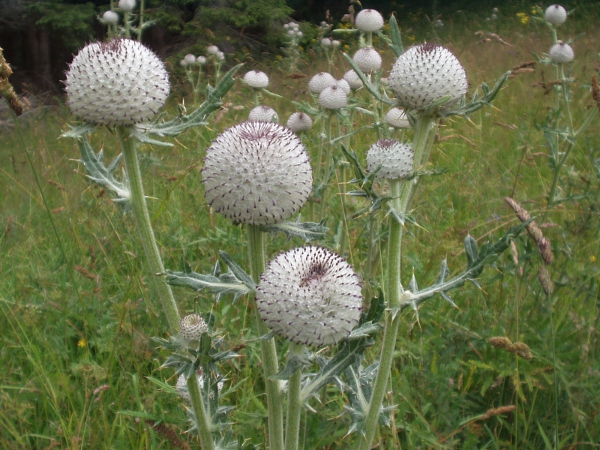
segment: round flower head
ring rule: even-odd
[[[296,34],[298,37],[302,37],[303,36],[303,32],[298,30],[297,29]]]
[[[555,63],[569,63],[573,61],[574,57],[574,52],[571,46],[561,41],[551,47],[549,54],[551,61]]]
[[[196,60],[197,63],[201,65],[207,64],[206,63],[206,57],[204,56],[198,56]]]
[[[291,115],[288,120],[286,126],[296,133],[310,130],[312,127],[312,120],[310,116],[304,113],[300,112],[296,112]]]
[[[184,58],[184,59],[188,65],[194,64],[196,61],[196,57],[192,54],[187,54]]]
[[[243,78],[244,82],[253,88],[258,89],[262,89],[267,87],[269,83],[269,79],[266,73],[261,71],[253,70],[246,73]]]
[[[162,61],[149,49],[137,41],[128,39],[116,39],[106,43],[93,43],[86,46],[76,55],[67,72],[65,83],[69,106],[74,115],[87,122],[102,125],[119,125],[128,126],[149,121],[164,104],[169,94],[168,74]]]
[[[210,55],[215,55],[220,52],[218,47],[214,45],[211,45],[207,47],[207,53]]]
[[[108,10],[103,14],[102,19],[103,21],[108,24],[117,24],[119,19],[119,17],[117,13],[111,10]]]
[[[319,247],[302,247],[280,254],[270,262],[266,271],[261,275],[256,296],[257,308],[261,318],[275,332],[298,344],[313,346],[321,346],[334,344],[347,337],[359,321],[362,305],[361,287],[357,276],[350,265],[343,258],[327,249]]]
[[[363,47],[356,52],[353,57],[353,60],[360,70],[366,73],[379,70],[382,64],[382,60],[381,56],[378,51],[371,47]]]
[[[216,138],[207,150],[202,172],[206,198],[209,205],[217,212],[236,223],[245,223],[257,225],[268,225],[282,222],[292,216],[304,205],[312,191],[312,171],[308,153],[299,138],[290,130],[278,124],[270,122],[244,122],[228,129]]]
[[[358,89],[363,86],[363,82],[362,81],[356,72],[352,69],[351,69],[344,74],[343,79],[349,84],[350,88],[354,90]]]
[[[321,41],[321,45],[324,47],[331,47],[332,43],[331,39],[329,38],[323,38]]]
[[[275,110],[267,106],[262,105],[254,108],[249,112],[248,120],[252,121],[273,122],[278,122],[279,118]]]
[[[199,340],[202,335],[203,334],[208,332],[208,327],[206,323],[202,317],[198,314],[191,314],[184,317],[180,320],[180,333],[183,338],[188,341],[192,341]]]
[[[389,77],[389,86],[394,92],[400,105],[411,109],[422,110],[427,108],[432,102],[446,96],[450,96],[450,104],[465,96],[467,89],[467,80],[465,72],[462,66],[455,56],[447,49],[436,44],[422,44],[409,49],[397,58]]]
[[[224,52],[220,51],[215,54],[217,55],[215,55],[218,60],[223,61],[225,60],[225,56]]]
[[[384,24],[384,20],[382,16],[378,11],[371,9],[362,9],[356,16],[355,21],[355,25],[360,31],[367,32],[372,32],[380,30]]]
[[[349,84],[346,80],[342,79],[338,80],[336,80],[334,84],[331,86],[336,86],[344,91],[347,95],[351,92],[351,88]]]
[[[383,139],[378,141],[371,147],[367,153],[367,171],[374,172],[381,165],[381,169],[377,172],[376,177],[382,179],[404,179],[410,176],[413,172],[414,156],[414,152],[411,146],[392,139]]]
[[[395,128],[410,128],[410,123],[403,109],[399,108],[392,108],[385,114],[385,121],[391,126]]]
[[[555,4],[548,7],[545,11],[545,20],[550,23],[555,25],[559,25],[565,22],[567,18],[567,13],[564,7],[557,4]]]
[[[335,79],[332,75],[327,72],[320,72],[313,76],[309,82],[308,87],[310,91],[315,94],[320,94],[325,88],[330,86],[335,83]]]
[[[339,40],[334,40],[331,42],[332,46],[332,47],[336,48],[340,47],[341,43]]]
[[[319,103],[323,108],[330,109],[339,109],[347,105],[348,101],[346,92],[340,87],[336,85],[332,85],[324,89],[319,95]]]
[[[122,10],[126,12],[132,12],[135,7],[135,0],[119,0],[118,5],[118,7]]]
[[[181,59],[183,60],[180,60],[180,66],[184,67],[184,68],[188,66],[188,64],[186,60],[185,59]]]

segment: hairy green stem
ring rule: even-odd
[[[302,374],[302,367],[298,366],[288,382],[288,399],[286,425],[285,450],[298,450],[299,442],[299,433],[302,403],[300,399]],[[290,345],[288,361],[294,358],[302,358],[304,351],[304,346],[292,343]]]
[[[260,343],[263,371],[267,397],[269,436],[270,450],[284,450],[283,416],[283,398],[279,380],[271,378],[278,373],[279,365],[274,337],[266,340],[261,338]],[[259,278],[266,266],[266,259],[264,247],[264,234],[257,225],[247,225],[248,251],[250,265],[250,272],[254,281],[258,284]],[[256,325],[259,337],[268,334],[270,331],[268,327],[261,319],[257,312],[255,312]]]
[[[122,148],[131,194],[130,202],[137,225],[139,234],[152,276],[152,279],[168,323],[171,335],[178,334],[180,317],[172,291],[165,279],[161,276],[165,271],[159,249],[156,242],[144,194],[141,172],[137,155],[134,139],[130,137],[124,127],[117,126],[117,135]]]
[[[198,381],[196,374],[194,373],[187,381],[188,392],[190,396],[194,412],[196,425],[200,441],[201,447],[204,450],[213,450],[216,448],[211,433],[210,420],[206,413],[203,400],[202,398]]]

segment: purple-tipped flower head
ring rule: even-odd
[[[339,109],[346,106],[348,102],[347,95],[344,89],[334,84],[324,89],[319,95],[319,103],[323,108],[328,109]]]
[[[270,262],[266,271],[261,275],[256,297],[257,307],[260,316],[272,330],[296,343],[312,346],[321,346],[334,344],[347,337],[358,323],[362,307],[361,287],[357,276],[350,265],[343,258],[327,249],[319,247],[302,247],[280,254]]]
[[[277,112],[273,108],[263,105],[259,105],[251,110],[248,117],[249,122],[250,121],[275,122],[279,122],[279,118]]]
[[[379,70],[382,65],[382,60],[381,56],[378,51],[371,47],[363,47],[356,52],[353,57],[353,60],[358,67],[361,71],[367,73]]]
[[[325,88],[330,86],[335,83],[335,79],[332,75],[327,72],[320,72],[313,76],[309,82],[308,87],[310,91],[315,94],[320,94]]]
[[[258,89],[263,89],[267,87],[269,83],[269,78],[266,73],[261,71],[253,70],[246,73],[243,78],[244,82],[253,88]]]
[[[313,124],[311,117],[307,114],[302,112],[294,112],[289,118],[286,124],[286,126],[296,133],[304,131],[307,131],[311,129]]]
[[[378,141],[371,147],[367,153],[367,171],[373,172],[381,165],[381,169],[376,174],[376,178],[396,180],[408,178],[412,175],[414,162],[414,152],[411,146],[392,139],[383,139]]]
[[[169,94],[170,87],[167,72],[163,63],[152,51],[137,41],[128,39],[116,39],[109,42],[93,43],[86,46],[76,55],[67,72],[65,83],[69,106],[74,115],[87,122],[102,125],[117,125],[128,126],[149,121],[164,104]]]
[[[383,26],[384,20],[382,16],[378,11],[371,9],[362,9],[356,16],[355,21],[355,25],[360,31],[367,32],[372,32],[380,30]]]
[[[404,107],[417,110],[424,110],[433,102],[443,97],[450,96],[449,105],[457,101],[466,94],[468,85],[465,71],[456,57],[448,50],[440,45],[428,43],[412,47],[397,58],[389,77],[389,85],[396,95],[399,104]]]
[[[236,223],[245,223],[257,225],[268,225],[282,222],[297,212],[306,202],[312,190],[312,171],[308,153],[299,138],[290,130],[278,124],[270,122],[243,122],[226,130],[215,139],[207,150],[202,173],[207,203],[217,212]]]
[[[571,46],[561,41],[551,47],[549,54],[551,61],[555,63],[571,63],[574,59],[574,52]]]
[[[196,62],[196,57],[192,54],[189,54],[185,55],[184,59],[188,65],[195,64]]]
[[[566,21],[567,17],[567,13],[564,7],[557,4],[555,4],[548,7],[545,11],[545,20],[550,23],[556,25],[561,25]]]

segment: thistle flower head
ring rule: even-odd
[[[372,173],[381,165],[381,169],[377,172],[376,177],[382,179],[388,179],[395,180],[409,178],[413,174],[414,152],[411,146],[392,139],[383,139],[378,141],[371,147],[367,153],[367,170]]]
[[[565,22],[567,18],[567,13],[564,7],[557,4],[555,4],[548,7],[545,11],[545,20],[550,23],[555,25],[559,25]]]
[[[206,63],[206,57],[204,56],[198,56],[196,60],[197,63],[201,65],[207,64]]]
[[[331,86],[336,86],[344,91],[347,95],[350,94],[351,90],[351,88],[349,84],[346,80],[342,79],[338,80],[336,80],[334,84]]]
[[[289,218],[301,208],[307,200],[312,190],[312,172],[308,153],[300,140],[291,130],[272,122],[243,122],[226,130],[215,139],[207,150],[202,173],[207,202],[217,212],[236,223],[245,223],[257,225],[265,225],[279,223]]]
[[[339,40],[333,40],[331,41],[332,47],[336,48],[340,47],[341,43]]]
[[[280,254],[270,262],[266,271],[261,275],[256,298],[258,312],[263,321],[277,333],[296,343],[312,346],[320,346],[334,344],[347,337],[358,323],[362,307],[361,287],[357,276],[350,265],[343,258],[327,249],[319,247],[302,247]]]
[[[184,58],[185,62],[189,65],[196,63],[196,59],[195,55],[191,54],[186,54]]]
[[[323,38],[321,41],[321,45],[326,48],[331,47],[332,43],[331,39],[329,38]]]
[[[215,45],[211,45],[207,47],[207,53],[210,55],[215,55],[220,52],[219,48]]]
[[[391,126],[395,128],[410,128],[410,123],[408,119],[404,110],[400,108],[394,108],[389,109],[385,116],[385,121]]]
[[[440,45],[428,43],[412,47],[397,58],[389,77],[389,86],[394,92],[400,105],[411,109],[422,110],[427,108],[433,102],[448,95],[451,99],[447,105],[451,104],[464,96],[467,90],[467,78],[463,67],[454,55],[448,50]]]
[[[126,12],[132,12],[136,5],[135,0],[119,0],[118,5],[118,7],[122,10]]]
[[[346,92],[340,87],[335,84],[324,89],[319,95],[319,103],[323,108],[328,109],[339,109],[347,105],[348,101]]]
[[[117,13],[111,10],[108,10],[103,14],[102,19],[106,24],[116,24],[118,23],[119,17]]]
[[[356,15],[355,20],[355,25],[360,31],[367,32],[372,32],[380,30],[384,24],[384,20],[382,16],[378,11],[371,9],[363,9]]]
[[[253,70],[246,73],[243,78],[244,82],[253,88],[258,89],[262,89],[267,87],[269,83],[269,78],[266,73],[257,70]]]
[[[162,61],[149,49],[137,41],[128,39],[116,39],[109,42],[93,43],[86,46],[76,55],[68,70],[65,83],[69,106],[74,115],[87,122],[102,125],[132,125],[150,120],[164,104],[169,94],[168,74]]]
[[[225,59],[225,55],[224,52],[220,51],[218,52],[217,52],[215,56],[217,60],[222,61],[226,60]]]
[[[574,52],[571,46],[561,41],[558,42],[558,43],[552,46],[549,52],[549,56],[552,62],[557,63],[571,63],[574,59]]]
[[[279,118],[277,112],[273,108],[263,105],[259,105],[251,110],[248,117],[249,122],[250,121],[275,122],[279,122]]]
[[[360,70],[366,73],[376,71],[380,69],[382,64],[382,60],[381,56],[378,51],[371,47],[363,47],[356,52],[353,57],[353,60]]]
[[[332,75],[327,72],[320,72],[313,76],[309,82],[308,87],[310,91],[315,94],[319,94],[327,87],[332,85],[336,80]]]
[[[180,320],[180,333],[183,338],[188,341],[198,341],[203,334],[208,332],[208,327],[206,323],[202,317],[198,314],[191,314],[187,315]]]
[[[363,86],[363,82],[362,81],[356,72],[352,69],[351,69],[344,74],[343,79],[349,84],[350,88],[354,90],[358,89]]]
[[[289,118],[286,124],[286,126],[296,133],[310,130],[312,127],[312,120],[309,115],[302,112],[294,112]]]

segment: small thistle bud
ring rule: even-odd
[[[378,11],[371,9],[362,9],[356,16],[355,21],[355,25],[360,31],[367,32],[372,32],[380,30],[384,24],[384,20],[382,16]]]
[[[327,72],[320,72],[313,76],[309,82],[308,87],[310,91],[315,94],[320,94],[325,88],[330,86],[335,83],[335,79],[332,75]]]
[[[203,334],[208,332],[208,327],[206,323],[202,317],[198,314],[191,314],[184,317],[180,320],[180,333],[183,338],[188,341],[192,341],[199,340]]]
[[[328,48],[331,47],[332,44],[331,39],[327,38],[323,38],[321,41],[321,45],[324,47]]]
[[[343,90],[347,95],[350,94],[351,90],[351,88],[349,84],[346,80],[342,79],[338,80],[336,80],[334,84],[332,86],[334,85]]]
[[[339,109],[347,105],[348,101],[346,92],[341,88],[336,85],[332,85],[324,89],[319,95],[319,103],[323,108],[330,109]]]
[[[135,0],[119,0],[118,5],[118,7],[122,10],[126,12],[132,12],[136,5]]]
[[[217,55],[215,55],[218,60],[223,61],[225,60],[225,56],[224,52],[220,51],[215,54]]]
[[[332,47],[336,48],[340,47],[341,43],[339,40],[334,40],[331,42],[332,46]]]
[[[113,24],[113,25],[118,23],[119,17],[117,13],[111,10],[108,10],[103,14],[102,19],[106,24]]]
[[[344,74],[343,79],[349,84],[350,88],[354,90],[358,89],[363,86],[363,82],[362,81],[356,72],[352,69],[351,69]]]
[[[188,65],[190,65],[195,64],[196,60],[196,57],[192,54],[188,54],[186,55],[185,55],[184,59]]]
[[[362,307],[361,287],[357,276],[350,265],[343,258],[327,249],[319,247],[302,247],[280,254],[270,262],[266,271],[261,275],[256,298],[258,312],[263,321],[277,333],[298,344],[313,346],[321,346],[334,344],[347,337],[358,323]]]
[[[218,47],[214,45],[211,45],[207,47],[207,53],[210,55],[215,55],[220,51]]]
[[[410,123],[408,119],[404,110],[400,108],[392,108],[385,114],[385,121],[391,126],[395,128],[405,129],[406,128],[410,128]]]
[[[448,50],[440,45],[428,43],[412,47],[397,58],[389,77],[389,85],[396,95],[400,105],[411,109],[421,110],[425,109],[433,102],[443,97],[450,96],[450,105],[464,96],[467,91],[467,78],[463,67],[454,55]]]
[[[295,30],[293,29],[288,30],[288,35],[293,36],[295,35]]]
[[[269,78],[266,73],[261,71],[253,70],[246,73],[243,78],[244,82],[253,88],[258,89],[263,89],[267,87],[269,83]]]
[[[378,51],[371,47],[363,47],[354,54],[353,59],[355,63],[361,71],[367,73],[379,70],[382,65],[382,60],[381,56]]]
[[[244,122],[226,130],[215,139],[207,150],[202,173],[207,203],[217,212],[236,223],[245,223],[257,225],[268,225],[282,222],[297,212],[304,205],[312,191],[312,171],[308,153],[299,138],[290,130],[278,124],[270,122]]]
[[[297,29],[296,34],[298,37],[302,37],[303,36],[303,32],[298,30]]]
[[[109,42],[93,43],[86,46],[76,55],[67,72],[65,83],[69,106],[74,115],[87,122],[102,125],[116,125],[129,126],[150,120],[164,104],[169,94],[168,74],[162,61],[149,49],[137,41],[128,39],[116,39]]]
[[[291,115],[287,121],[286,126],[296,133],[304,131],[309,131],[312,127],[312,120],[310,116],[304,113],[300,112],[296,112]]]
[[[198,56],[196,60],[197,63],[201,65],[207,64],[206,63],[206,57],[204,56]]]
[[[550,23],[556,25],[561,25],[566,21],[567,17],[567,13],[564,7],[557,4],[555,4],[548,7],[545,11],[545,20]]]
[[[183,60],[179,60],[181,61],[179,62],[180,66],[184,67],[184,68],[188,66],[188,64],[186,60],[185,59],[181,59]]]
[[[550,58],[553,63],[571,63],[574,59],[574,52],[571,46],[561,41],[558,42],[558,43],[552,46],[549,53]]]
[[[372,173],[381,165],[381,169],[377,172],[376,177],[380,179],[388,179],[395,180],[408,178],[412,175],[414,162],[414,151],[410,145],[400,143],[399,141],[391,139],[383,139],[376,142],[367,152],[367,170]]]
[[[275,110],[267,106],[262,105],[254,108],[250,111],[248,118],[249,121],[274,122],[278,122],[279,118]]]

